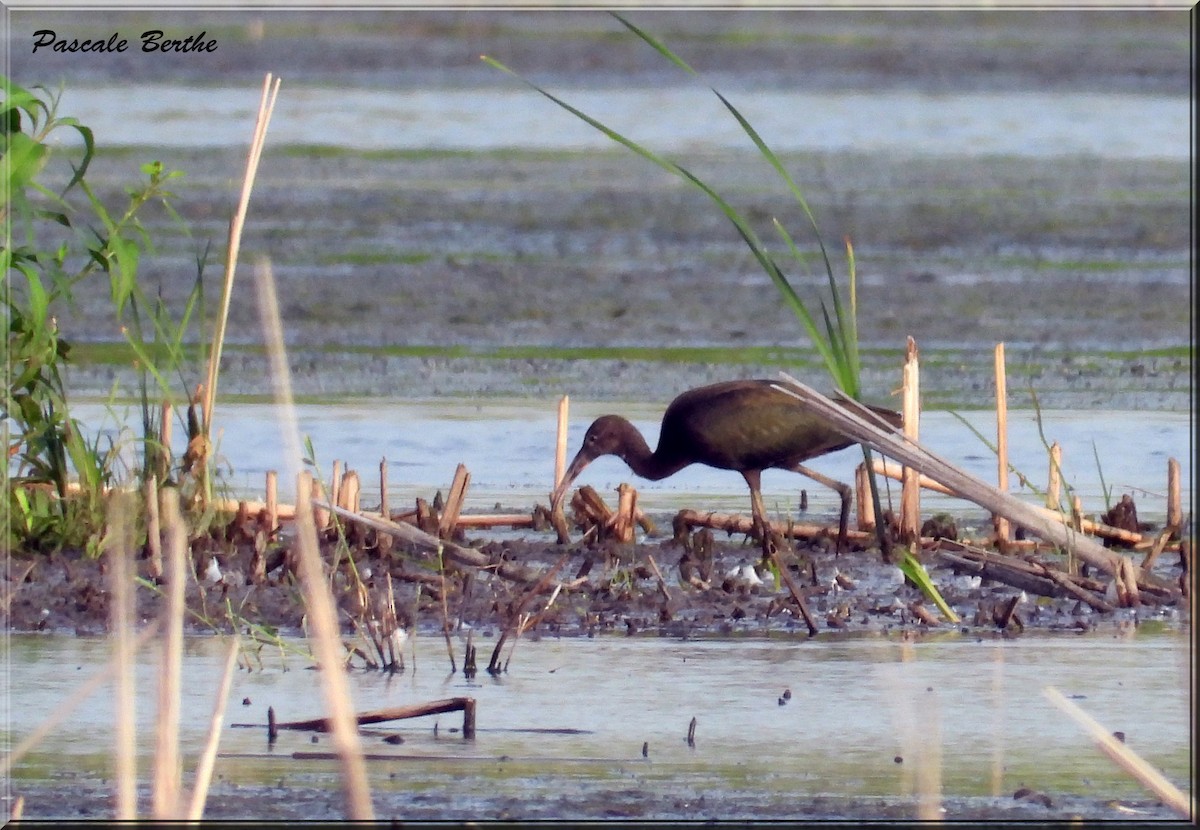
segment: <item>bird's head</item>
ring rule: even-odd
[[[624,459],[629,439],[629,433],[635,430],[625,418],[615,415],[605,415],[595,420],[587,430],[580,449],[566,470],[561,480],[551,496],[551,508],[555,510],[561,502],[571,484],[589,463],[600,456],[611,454]]]

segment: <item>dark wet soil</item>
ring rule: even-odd
[[[789,588],[763,564],[759,544],[739,534],[699,530],[671,539],[671,517],[662,517],[654,536],[632,543],[581,541],[559,545],[552,531],[460,536],[456,543],[484,557],[485,567],[458,565],[448,557],[442,572],[435,553],[385,536],[351,527],[323,531],[322,551],[327,573],[340,561],[329,580],[347,636],[383,618],[389,577],[399,625],[428,631],[477,629],[487,639],[513,629],[524,614],[530,635],[652,634],[682,637],[808,630]],[[297,567],[299,555],[289,527],[268,541],[252,520],[218,528],[192,542],[187,591],[190,631],[259,634],[264,630],[300,634],[305,608]],[[836,526],[814,537],[785,542],[783,562],[822,633],[922,632],[950,624],[893,565],[884,564],[878,548],[851,544],[842,554],[835,553]],[[1104,613],[1062,589],[1040,597],[1012,585],[957,570],[931,542],[920,557],[965,632],[1012,635],[1027,630],[1082,632],[1101,626],[1129,626],[1152,620],[1171,627],[1188,624],[1187,598]],[[110,596],[102,562],[71,553],[13,557],[3,610],[9,629],[94,634],[108,630]],[[146,582],[137,591],[137,618],[156,619],[163,600],[142,558],[138,567]],[[1158,558],[1154,575],[1175,586],[1187,567],[1179,552]],[[518,563],[535,575],[529,582],[492,573],[502,563]],[[1023,556],[1061,569],[1066,566],[1059,555],[1031,552]],[[986,544],[984,528],[952,531]],[[263,574],[254,578],[256,550],[261,552]],[[536,580],[553,571],[539,589]]]

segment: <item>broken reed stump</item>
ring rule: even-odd
[[[449,492],[438,522],[437,535],[443,539],[451,538],[459,521],[459,516],[470,479],[470,475],[465,465],[459,462],[456,469]]]
[[[459,711],[464,712],[463,729],[463,738],[474,739],[476,728],[476,700],[470,697],[455,697],[425,703],[360,713],[355,716],[356,724],[360,726]],[[332,727],[328,719],[323,717],[305,720],[276,723],[274,728],[281,729],[323,732],[331,731]],[[273,714],[273,709],[269,709],[269,719]]]

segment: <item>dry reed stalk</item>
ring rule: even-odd
[[[310,513],[314,524],[315,531],[319,533],[327,530],[333,521],[329,510],[321,508],[314,508],[310,501],[306,506]],[[305,471],[302,475],[306,476],[309,483],[307,489],[312,494],[312,498],[320,501],[324,500],[324,489],[322,483],[309,473]],[[297,520],[299,516],[299,507],[292,519]],[[298,505],[306,500],[297,496]]]
[[[211,438],[212,409],[214,405],[219,366],[232,294],[232,289],[242,234],[251,194],[267,130],[281,81],[275,77],[272,87],[273,76],[268,72],[265,77],[253,135],[248,155],[239,202],[230,223],[229,235],[225,263],[225,273],[221,303],[215,326],[206,382],[204,390],[203,415],[203,430],[206,438]]]
[[[1002,492],[1007,493],[1009,488],[1007,438],[1007,393],[1004,342],[996,344],[994,355],[996,387],[997,442],[997,488]],[[997,540],[1002,543],[1011,540],[1011,528],[1007,519],[997,514],[993,517]]]
[[[442,615],[442,627],[448,655],[451,665],[451,675],[455,674],[457,670],[456,660],[454,656],[451,634],[451,628],[449,619],[447,593],[445,581],[445,563],[442,548],[438,548],[438,569],[440,584],[440,596]]]
[[[380,505],[379,512],[385,518],[390,518],[388,500],[388,467],[386,457],[382,458],[379,466],[380,480]]]
[[[803,619],[808,629],[809,636],[814,636],[819,632],[816,623],[808,607],[800,588],[798,587],[772,544],[770,558],[800,610]]]
[[[182,518],[178,490],[169,486],[163,490],[163,523],[167,545],[167,592],[162,614],[163,638],[160,658],[155,768],[152,810],[155,820],[175,820],[181,818],[179,732],[183,626],[185,604],[187,528]]]
[[[300,556],[300,574],[326,708],[333,727],[333,743],[341,761],[347,818],[367,822],[374,818],[361,744],[354,719],[352,700],[341,662],[341,648],[334,600],[324,581],[311,499],[311,479],[297,474],[296,539]],[[275,400],[281,414],[281,433],[287,451],[285,455],[294,466],[302,456],[298,425],[286,356],[274,280],[269,263],[262,260],[256,269],[260,315],[269,357]]]
[[[470,481],[470,474],[465,465],[461,463],[457,465],[447,498],[439,519],[438,536],[447,540],[453,535]]]
[[[50,715],[44,720],[25,738],[0,759],[0,777],[7,777],[15,765],[102,686],[107,683],[123,668],[115,652],[105,665],[78,687],[71,696],[55,707]],[[141,631],[132,643],[132,650],[135,654],[158,634],[159,626],[157,622],[153,622]]]
[[[133,500],[130,492],[115,489],[109,496],[106,511],[108,538],[104,548],[108,566],[110,598],[110,636],[113,642],[113,658],[116,665],[113,697],[115,708],[114,716],[115,742],[114,750],[115,786],[114,818],[119,821],[136,820],[137,797],[136,746],[136,685],[131,632],[134,613],[130,556],[132,541]]]
[[[552,490],[556,488],[565,473],[567,449],[568,431],[569,396],[563,395],[558,403],[557,416],[556,449],[554,471],[554,482]]]
[[[329,491],[329,499],[331,503],[342,505],[341,498],[342,479],[343,473],[342,468],[343,462],[335,459],[333,463]]]
[[[278,502],[277,480],[278,476],[276,470],[268,470],[266,474],[265,487],[265,503],[261,509],[266,509],[268,527],[267,530],[268,534],[274,534],[279,527],[280,512]]]
[[[1180,463],[1174,458],[1168,458],[1167,511],[1167,526],[1175,529],[1176,536],[1182,532],[1183,518],[1181,498],[1181,472]]]
[[[1049,467],[1048,484],[1046,494],[1046,508],[1056,511],[1060,506],[1062,458],[1062,447],[1056,440],[1051,446],[1049,454]]]
[[[907,339],[906,357],[903,369],[903,396],[902,413],[904,434],[915,443],[919,440],[920,403],[919,386],[919,353],[914,339],[910,335]],[[904,468],[902,480],[900,533],[903,539],[910,542],[919,538],[920,524],[920,503],[919,482],[920,474],[916,470]]]
[[[163,401],[161,405],[160,434],[160,442],[164,450],[169,454],[172,438],[172,432],[173,426],[171,417],[173,411],[173,407],[170,401]]]
[[[618,508],[611,521],[612,531],[616,540],[621,543],[630,543],[634,541],[635,512],[637,495],[636,489],[626,483],[621,483],[618,487]]]
[[[235,638],[230,641],[230,645],[216,698],[204,747],[198,761],[188,815],[188,821],[198,822],[202,819],[224,720],[224,714],[232,682],[233,673],[239,651],[239,642]]]
[[[162,541],[160,530],[158,488],[157,477],[152,473],[147,475],[143,488],[143,496],[145,509],[147,532],[147,574],[150,580],[157,582],[163,574],[162,547]]]
[[[342,477],[338,495],[336,502],[342,508],[357,513],[360,505],[361,486],[358,474],[354,471],[348,469]]]
[[[1047,519],[1037,508],[976,478],[934,454],[921,445],[909,442],[889,427],[885,429],[875,422],[869,409],[855,407],[852,399],[846,398],[840,403],[836,403],[800,381],[782,372],[783,381],[775,387],[802,401],[812,411],[827,420],[848,437],[917,469],[956,491],[957,495],[1022,525],[1049,541],[1077,554],[1094,566],[1110,574],[1116,574],[1123,557],[1101,546],[1097,542],[1067,528],[1061,523]]]
[[[869,482],[865,462],[857,465],[855,473],[855,482],[857,513],[857,530],[864,533],[868,533],[874,530],[876,521],[874,511],[874,505],[870,493]]]
[[[1187,819],[1194,819],[1196,812],[1194,798],[1189,797],[1152,766],[1126,745],[1114,737],[1112,733],[1054,687],[1048,686],[1043,689],[1043,695],[1089,733],[1100,749],[1130,775],[1154,794],[1165,804]]]

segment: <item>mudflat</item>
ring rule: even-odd
[[[825,373],[803,330],[725,216],[706,196],[617,145],[602,151],[355,151],[338,144],[368,113],[336,113],[314,124],[311,145],[266,146],[250,206],[221,382],[222,395],[265,395],[269,389],[250,263],[267,256],[276,277],[296,390],[308,395],[521,396],[667,400],[686,387],[725,378],[789,372],[817,381]],[[844,240],[854,243],[865,389],[878,398],[896,387],[907,336],[921,347],[925,406],[988,406],[993,401],[992,348],[1006,342],[1011,406],[1063,407],[1185,410],[1191,406],[1192,281],[1190,270],[1188,159],[1092,156],[988,156],[964,146],[961,154],[925,155],[902,152],[794,152],[782,159],[808,199],[843,291],[848,270]],[[1187,12],[773,11],[637,13],[632,19],[664,39],[719,89],[746,95],[757,89],[888,90],[936,95],[967,91],[1104,92],[1187,96],[1189,50]],[[479,63],[484,52],[569,96],[571,88],[616,89],[628,84],[680,85],[682,74],[606,14],[591,12],[220,12],[155,14],[156,26],[205,30],[220,41],[219,60],[80,60],[74,55],[13,53],[13,75],[19,82],[146,82],[258,87],[266,70],[283,77],[285,97],[310,85],[402,89],[518,89],[520,83]],[[244,149],[106,148],[102,133],[92,174],[100,191],[113,199],[149,157],[186,173],[175,204],[191,229],[188,239],[162,215],[147,222],[158,246],[141,271],[169,299],[180,299],[196,278],[196,250],[212,240],[205,285],[215,307],[227,228],[244,168]],[[815,309],[829,296],[816,238],[777,175],[748,142],[746,151],[680,153],[677,158],[740,208],[767,239],[778,216],[808,256],[789,273],[799,295]],[[68,340],[121,341],[105,291],[80,292],[78,308],[59,319]],[[143,18],[122,14],[97,20],[14,13],[13,40],[35,25],[73,31],[136,30]],[[83,349],[71,380],[80,390],[106,392],[124,367],[87,359]],[[565,111],[546,130],[575,124]]]

